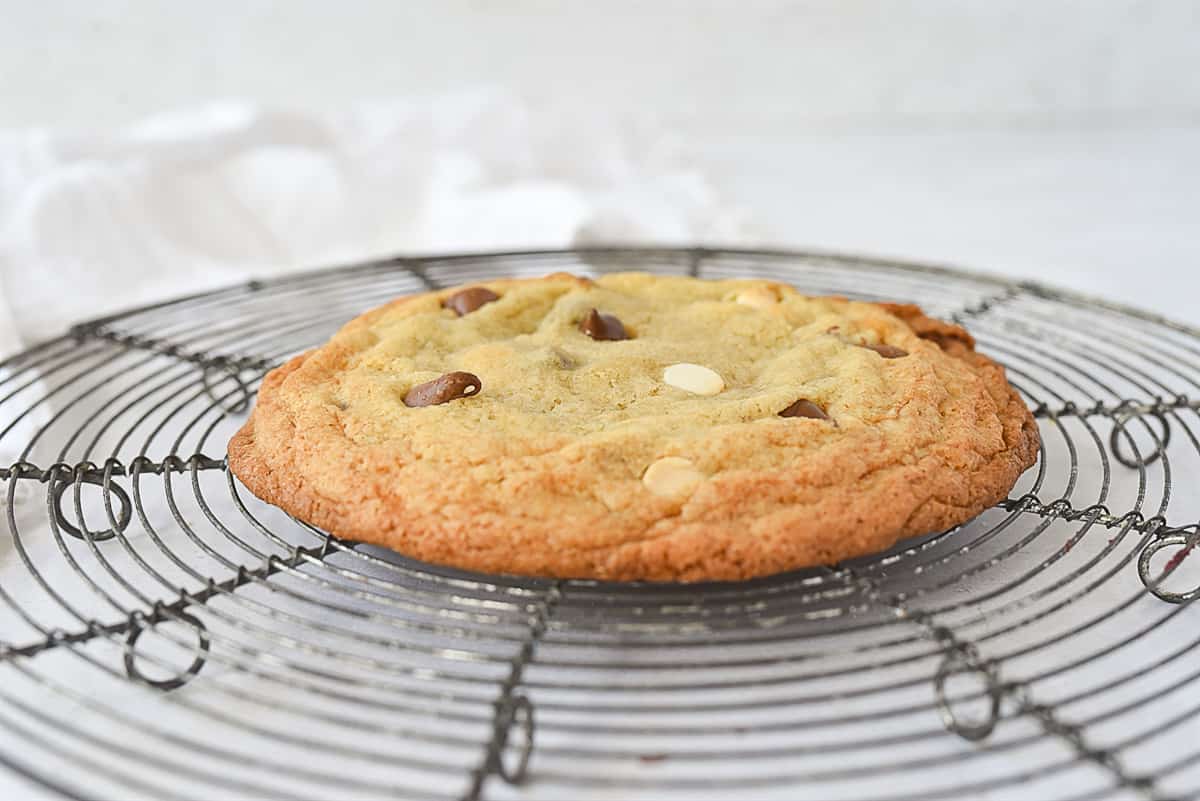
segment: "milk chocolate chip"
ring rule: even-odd
[[[481,388],[480,379],[472,373],[458,371],[445,374],[434,380],[412,387],[404,397],[404,404],[409,407],[421,407],[440,404],[459,398],[469,397],[478,393]]]
[[[865,344],[860,347],[872,350],[887,360],[907,356],[908,352],[900,348],[886,344]]]
[[[805,399],[799,399],[777,414],[782,417],[796,417],[828,420],[829,418],[825,411],[815,404]]]
[[[624,340],[628,338],[624,326],[615,315],[601,313],[593,307],[584,317],[579,324],[579,330],[594,340],[602,340],[613,341]]]
[[[484,287],[472,287],[460,291],[450,296],[444,300],[442,305],[455,311],[458,316],[464,316],[476,310],[481,306],[499,299],[497,294]]]

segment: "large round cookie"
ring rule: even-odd
[[[929,319],[918,308],[803,296],[788,286],[756,280],[714,281],[630,273],[589,280],[561,274],[530,280],[497,280],[473,287],[401,298],[352,320],[323,347],[294,358],[265,377],[253,415],[229,444],[229,466],[254,494],[339,537],[387,546],[417,559],[481,571],[546,576],[680,581],[739,579],[832,562],[888,548],[899,539],[960,524],[1001,499],[1036,457],[1038,437],[1034,420],[998,366],[973,350],[973,339],[959,327]]]

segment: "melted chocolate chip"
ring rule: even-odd
[[[815,404],[805,399],[799,399],[777,414],[782,417],[795,417],[828,420],[829,418],[825,411]]]
[[[473,374],[465,372],[451,372],[431,381],[412,387],[404,397],[405,405],[411,407],[421,407],[440,404],[459,398],[469,397],[478,393],[482,387],[478,377]]]
[[[615,315],[599,313],[597,309],[593,308],[584,316],[579,325],[579,330],[594,340],[604,340],[611,341],[624,340],[628,338],[625,328],[619,319]]]
[[[442,305],[456,312],[459,317],[464,316],[476,310],[481,306],[499,299],[498,295],[490,290],[483,287],[472,287],[460,291],[450,296],[444,300]]]
[[[861,346],[877,353],[885,359],[892,359],[907,356],[908,352],[900,348],[886,344],[866,344]]]

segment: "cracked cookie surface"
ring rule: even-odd
[[[324,346],[294,358],[265,377],[253,415],[229,443],[229,468],[255,495],[341,538],[382,545],[421,560],[485,572],[623,580],[683,581],[741,579],[841,560],[889,548],[898,539],[954,526],[1000,500],[1037,456],[1038,434],[1032,417],[997,365],[977,352],[964,329],[925,317],[916,306],[808,297],[785,285],[759,280],[714,281],[623,272],[591,280],[560,274],[539,279],[499,280],[397,299],[348,323]]]

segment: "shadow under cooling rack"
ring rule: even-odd
[[[0,762],[67,797],[129,798],[926,799],[935,798],[1185,798],[1200,793],[1200,701],[1192,690],[1200,638],[1189,602],[1200,592],[1190,551],[1198,535],[1200,335],[1190,329],[1141,313],[1039,287],[945,269],[826,254],[713,250],[612,249],[395,259],[237,286],[82,324],[65,336],[13,357],[0,366],[0,426],[7,529],[0,555]],[[645,585],[482,576],[419,564],[380,549],[334,539],[254,499],[225,468],[225,443],[244,419],[262,375],[291,355],[322,343],[348,318],[398,295],[504,275],[592,274],[631,269],[709,277],[760,276],[786,281],[809,293],[919,302],[929,313],[969,325],[982,350],[1002,362],[1039,419],[1041,456],[1007,500],[966,524],[854,562],[739,584]]]

